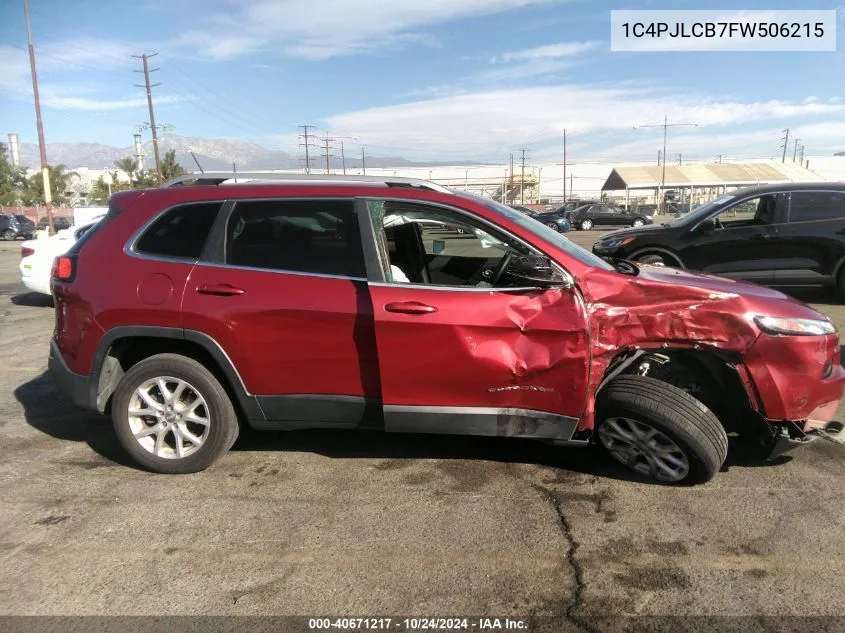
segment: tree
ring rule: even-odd
[[[66,166],[62,164],[58,165],[48,166],[52,203],[57,206],[61,206],[67,204],[69,200],[68,192],[69,192],[72,179],[77,176],[76,172],[72,172],[66,171]],[[28,188],[31,194],[28,204],[45,204],[45,200],[42,173],[39,171],[27,179]]]
[[[25,203],[28,197],[27,182],[25,175],[25,169],[11,164],[7,158],[7,148],[6,144],[0,143],[0,204],[5,205],[15,205],[19,203]]]
[[[137,159],[129,156],[114,160],[114,165],[117,169],[126,173],[130,178],[130,180],[135,180],[134,175],[138,168],[139,167]]]
[[[187,173],[187,170],[184,168],[176,161],[175,150],[172,149],[167,151],[164,158],[161,162],[161,168],[163,180],[167,181]]]
[[[122,182],[118,179],[118,171],[108,173],[109,178],[108,181],[105,177],[101,176],[93,183],[87,197],[87,202],[102,205],[106,204],[110,195],[118,191],[126,190],[132,188],[132,183]]]

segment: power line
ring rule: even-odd
[[[785,136],[781,138],[782,142],[783,153],[782,158],[782,162],[785,163],[786,154],[789,137],[789,132],[790,132],[789,128],[784,130]]]
[[[330,174],[330,158],[335,156],[334,154],[330,154],[330,142],[336,141],[336,139],[329,137],[327,132],[327,135],[320,140],[324,143],[324,154],[326,169],[326,174]]]
[[[660,188],[661,198],[659,201],[661,212],[665,201],[663,199],[663,193],[665,190],[665,181],[667,157],[667,143],[668,127],[689,126],[697,127],[698,123],[674,123],[670,124],[668,121],[668,115],[665,115],[663,124],[649,124],[634,126],[634,129],[643,128],[647,128],[662,127],[664,132],[663,139],[662,162],[662,169],[661,190]]]
[[[149,113],[149,121],[155,160],[157,178],[160,185],[162,182],[162,174],[156,127],[151,89],[153,87],[161,85],[161,83],[151,84],[149,74],[159,69],[149,69],[148,63],[148,59],[157,55],[159,53],[154,53],[150,55],[144,54],[140,56],[133,55],[133,57],[142,59],[143,71],[136,70],[133,72],[144,72],[145,84],[143,85],[136,84],[137,87],[145,88],[147,97]]]

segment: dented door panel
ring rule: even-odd
[[[584,304],[576,291],[563,289],[497,290],[470,290],[371,283],[386,429],[424,431],[427,424],[436,432],[568,438],[583,410],[588,377],[589,345]],[[444,419],[435,424],[436,409],[447,417],[454,430],[443,429]],[[409,312],[397,311],[396,304],[413,304]],[[537,416],[533,423],[528,412],[544,412],[551,416]],[[409,413],[415,420],[408,429]]]

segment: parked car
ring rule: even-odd
[[[22,283],[29,291],[50,296],[50,276],[54,258],[65,253],[86,232],[95,224],[91,223],[81,227],[70,227],[59,231],[54,235],[46,238],[25,241],[21,246],[21,260],[19,266]]]
[[[36,229],[35,223],[24,215],[6,215],[0,215],[0,236],[5,241],[15,240],[19,238],[26,239],[30,239],[34,238]]]
[[[623,209],[612,205],[602,203],[581,206],[568,214],[571,225],[581,230],[589,230],[596,226],[631,226],[638,227],[653,224],[653,220],[645,214],[635,213],[630,213]]]
[[[555,231],[563,233],[570,231],[572,227],[570,221],[565,213],[555,210],[541,213],[536,213],[531,216],[534,219],[544,224]]]
[[[717,277],[624,262],[608,263],[533,219],[489,199],[419,180],[345,176],[342,181],[276,175],[270,180],[234,183],[232,174],[204,173],[202,183],[112,194],[108,214],[54,261],[51,285],[57,309],[48,365],[61,391],[77,404],[110,414],[121,445],[140,465],[162,473],[185,473],[203,470],[232,446],[242,423],[260,429],[332,428],[519,437],[578,447],[596,443],[640,475],[668,483],[705,481],[716,475],[726,457],[729,432],[752,438],[769,458],[839,426],[831,421],[845,387],[837,329],[823,314],[774,290]],[[464,235],[426,229],[422,221],[463,227]],[[394,267],[406,280],[391,277]]]
[[[701,271],[776,287],[814,286],[835,288],[845,299],[845,183],[787,184],[748,188],[719,197],[668,223],[637,229],[616,231],[602,237],[593,247],[594,254]]]
[[[54,216],[53,221],[54,229],[57,231],[69,228],[74,224],[72,218],[64,216]],[[48,219],[46,216],[42,216],[39,220],[37,226],[37,230],[44,230],[48,229]]]

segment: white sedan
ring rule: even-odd
[[[41,239],[29,240],[22,243],[20,268],[22,283],[29,291],[41,294],[51,295],[50,286],[50,281],[52,265],[55,258],[67,252],[85,232],[86,232],[97,223],[93,222],[80,227],[73,226],[59,231],[53,236]]]

